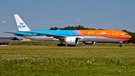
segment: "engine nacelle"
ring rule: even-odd
[[[80,38],[74,37],[67,37],[65,40],[65,42],[69,45],[74,45],[78,44],[79,41],[77,40]]]
[[[85,43],[83,44],[93,45],[97,42],[91,41],[87,41],[82,43]]]

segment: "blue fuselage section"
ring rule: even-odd
[[[18,33],[14,35],[28,36],[46,36],[44,35],[40,35],[34,34],[34,32],[36,33],[41,33],[45,34],[43,33],[48,34],[56,35],[67,36],[78,36],[79,34],[77,30],[33,30],[33,31],[21,32],[15,32]],[[28,32],[33,32],[33,33],[26,33]]]

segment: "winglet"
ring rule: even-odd
[[[18,29],[20,31],[30,31],[30,29],[28,27],[19,16],[18,14],[14,14],[14,15]]]

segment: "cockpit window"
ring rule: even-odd
[[[126,35],[130,35],[128,34],[123,34]]]

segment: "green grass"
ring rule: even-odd
[[[38,46],[0,46],[0,76],[135,76],[135,47],[125,47],[121,48],[115,47],[99,47],[98,45],[97,49],[95,46],[87,47],[89,46],[83,47],[64,47]]]
[[[60,43],[58,42],[48,42],[50,41],[42,42],[38,42],[34,41],[36,42],[32,41],[14,41],[9,44],[10,45],[17,45],[21,46],[19,45],[28,46],[58,46],[56,45]],[[79,43],[75,46],[104,46],[108,47],[109,46],[114,47],[118,47],[119,45],[119,43],[97,43],[93,45],[87,45],[83,43]],[[123,47],[135,47],[135,45],[133,44],[122,44]],[[64,44],[66,44],[65,42]]]

